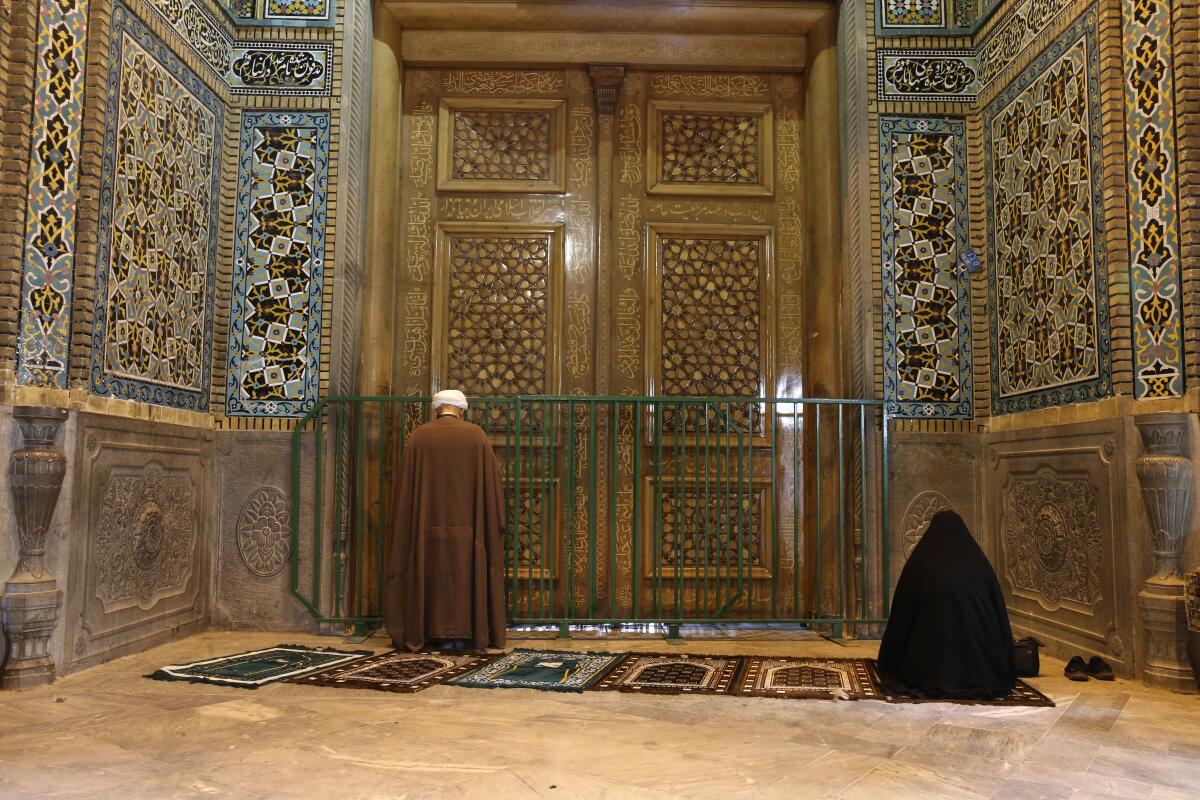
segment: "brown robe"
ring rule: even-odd
[[[428,639],[471,639],[476,648],[504,648],[506,634],[502,539],[504,522],[504,501],[498,461],[483,431],[477,425],[446,415],[414,430],[403,453],[394,498],[395,518],[384,599],[384,622],[396,646],[415,652],[424,648]]]

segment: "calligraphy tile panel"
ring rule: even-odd
[[[564,101],[554,100],[463,98],[444,98],[440,105],[438,139],[437,190],[529,192],[562,192],[564,180]]]
[[[984,113],[990,270],[990,326],[992,355],[993,413],[1006,413],[1095,399],[1112,393],[1109,320],[1104,232],[1096,15],[1092,10],[1074,23],[986,107]]]
[[[329,112],[275,111],[244,112],[242,123],[230,340],[226,390],[226,413],[231,416],[299,416],[311,410],[319,394],[321,325],[329,161]]]
[[[37,44],[35,97],[32,129],[18,347],[18,383],[35,386],[66,388],[75,247],[75,236],[84,79],[84,57],[87,35],[88,0],[41,0]]]
[[[96,316],[93,340],[91,391],[96,394],[196,410],[207,410],[208,392],[223,109],[219,98],[122,5],[114,5],[102,174]]]
[[[652,194],[695,194],[738,196],[768,196],[772,194],[774,181],[773,166],[774,137],[772,108],[769,104],[652,100],[649,105],[647,191]]]
[[[883,342],[885,399],[892,413],[910,417],[971,418],[973,410],[971,368],[972,346],[969,284],[959,259],[968,242],[968,190],[966,172],[966,124],[963,119],[937,118],[883,117],[880,122],[883,289],[884,295]]]

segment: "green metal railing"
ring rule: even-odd
[[[502,464],[506,507],[505,557],[507,613],[510,624],[555,624],[565,634],[571,625],[630,622],[705,623],[739,620],[826,626],[837,636],[848,626],[870,626],[886,621],[892,578],[893,545],[888,536],[888,419],[881,402],[866,400],[540,396],[473,400],[467,418],[485,429]],[[294,430],[292,472],[291,591],[320,622],[368,629],[379,624],[391,531],[391,484],[411,430],[431,417],[427,397],[335,397],[320,401]]]

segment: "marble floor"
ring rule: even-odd
[[[781,798],[1002,798],[1006,800],[1112,798],[1179,800],[1200,798],[1200,696],[1175,695],[1127,681],[1072,683],[1061,677],[1062,663],[1046,659],[1036,686],[1056,700],[1055,709],[722,697],[634,696],[610,692],[577,694],[436,687],[412,695],[276,684],[255,691],[145,680],[141,676],[166,663],[178,663],[286,642],[336,644],[327,638],[276,634],[209,632],[62,679],[50,687],[0,696],[0,798],[338,798]],[[675,647],[688,652],[846,656],[873,656],[876,643],[835,643],[812,636],[718,630],[692,633],[684,646],[646,635],[582,636],[565,645],[573,649],[654,650]],[[564,646],[550,635],[526,631],[509,640],[513,646]],[[365,646],[385,650],[384,641],[369,640]]]

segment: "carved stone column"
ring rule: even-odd
[[[0,689],[24,689],[49,683],[56,677],[54,663],[48,653],[48,643],[55,627],[62,596],[53,576],[47,572],[44,562],[46,537],[66,471],[66,458],[53,446],[60,428],[68,413],[66,409],[27,407],[13,408],[13,417],[21,430],[25,445],[10,456],[9,479],[19,543],[18,561],[12,577],[5,583],[0,605],[0,616],[7,641],[7,658],[0,676]]]
[[[1134,418],[1145,449],[1135,465],[1151,527],[1154,569],[1138,596],[1147,643],[1144,683],[1189,693],[1197,690],[1189,660],[1182,560],[1184,545],[1192,523],[1193,466],[1188,456],[1189,425],[1187,414],[1153,414]]]

